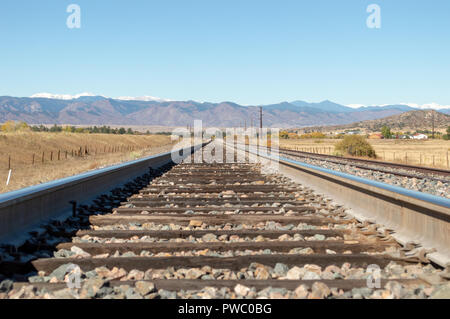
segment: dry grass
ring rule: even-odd
[[[170,150],[173,146],[169,136],[156,135],[144,136],[125,135],[95,134],[49,133],[37,133],[28,132],[24,133],[7,133],[0,134],[0,192],[2,193],[70,176],[87,171]],[[86,145],[90,153],[81,157],[71,155],[73,150],[85,149]],[[8,174],[9,157],[11,157],[11,165],[12,173],[10,184],[6,187],[6,182]],[[53,161],[49,161],[51,152],[53,152]],[[42,156],[44,152],[44,163],[42,163]],[[65,158],[66,150],[68,154],[68,159]],[[58,162],[58,152],[60,152],[60,159]],[[34,153],[35,164],[32,163]]]
[[[429,167],[444,168],[449,169],[450,151],[450,141],[440,140],[368,140],[376,152],[378,159],[390,162],[405,163],[412,165],[420,165]],[[334,154],[334,145],[340,140],[332,139],[317,140],[309,139],[307,140],[280,140],[280,147],[295,149],[311,152],[317,152],[323,154]]]

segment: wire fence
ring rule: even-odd
[[[377,151],[377,159],[383,161],[399,163],[410,165],[428,166],[435,167],[445,168],[450,169],[450,152],[429,152],[405,151]],[[288,149],[310,153],[315,154],[334,155],[334,147],[288,147]]]
[[[28,161],[23,155],[17,156],[13,154],[7,154],[6,166],[2,168],[9,170],[25,165],[35,166],[53,162],[57,162],[98,155],[105,154],[123,153],[137,151],[147,149],[153,147],[150,145],[143,146],[129,145],[122,145],[116,146],[112,145],[108,146],[93,146],[85,145],[75,149],[57,149],[49,151],[36,152],[30,153]]]

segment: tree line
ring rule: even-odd
[[[171,132],[165,132],[151,133],[148,130],[144,133],[136,131],[130,128],[126,128],[122,127],[118,128],[112,128],[109,126],[94,126],[84,127],[66,126],[54,125],[49,127],[44,125],[35,125],[31,126],[24,122],[7,121],[0,126],[0,130],[3,132],[21,132],[25,131],[40,132],[48,132],[57,133],[61,132],[72,133],[103,134],[132,135],[141,135],[145,134],[148,135],[152,134],[159,135],[171,135]]]
[[[132,135],[137,134],[143,134],[138,132],[134,131],[130,128],[126,129],[122,127],[118,128],[112,128],[109,126],[102,126],[98,127],[96,126],[86,127],[64,126],[60,126],[56,125],[49,127],[43,125],[35,126],[31,126],[30,129],[35,132],[53,132],[58,133],[56,132],[79,133],[88,133],[92,134],[96,133],[109,134],[117,134],[121,135],[128,134]]]
[[[403,135],[410,137],[410,136],[415,134],[416,133],[428,135],[429,137],[433,138],[433,132],[429,130],[416,130],[415,133],[409,132],[409,131],[404,133],[400,132],[392,132],[390,127],[389,127],[385,125],[381,129],[381,133],[385,139],[393,139],[398,138]],[[445,140],[450,140],[450,126],[448,126],[446,130],[447,134],[443,134],[439,132],[434,132],[434,138],[439,139],[441,138]]]

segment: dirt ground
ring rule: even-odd
[[[70,176],[91,170],[171,150],[173,144],[169,136],[157,135],[123,135],[99,134],[51,133],[42,133],[27,132],[23,133],[0,133],[0,193],[8,192],[29,186],[35,185]],[[10,167],[12,171],[9,185],[6,185]]]

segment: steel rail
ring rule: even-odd
[[[280,153],[264,154],[253,147],[248,148],[240,146],[237,149],[267,160],[266,161],[280,163],[280,172],[300,183],[332,198],[338,203],[350,208],[349,213],[361,220],[367,220],[381,224],[395,231],[394,238],[403,245],[412,242],[428,249],[437,251],[427,254],[430,260],[444,267],[450,266],[450,200],[445,198],[359,177],[350,174],[339,172],[286,158],[280,157]]]
[[[450,170],[434,168],[403,164],[387,162],[364,159],[343,157],[336,156],[332,155],[312,153],[289,149],[281,148],[280,147],[279,152],[288,154],[289,151],[295,156],[299,156],[309,158],[314,158],[320,160],[328,161],[333,163],[342,164],[338,161],[346,161],[352,163],[351,165],[361,168],[373,170],[372,168],[358,165],[356,164],[376,165],[391,168],[403,169],[409,171],[414,171],[426,174],[434,174],[444,176],[450,176]],[[405,176],[410,177],[414,177],[407,174],[391,172],[392,174]],[[416,176],[414,176],[420,178],[422,177]]]
[[[39,185],[29,187],[0,195],[0,243],[5,244],[19,245],[25,241],[30,230],[37,228],[46,221],[53,219],[66,218],[72,213],[73,209],[71,202],[75,202],[79,205],[84,205],[89,203],[97,197],[125,184],[130,181],[149,172],[149,168],[156,169],[172,161],[172,154],[180,154],[183,150],[183,156],[187,156],[206,144],[192,146],[112,166],[84,173]]]

